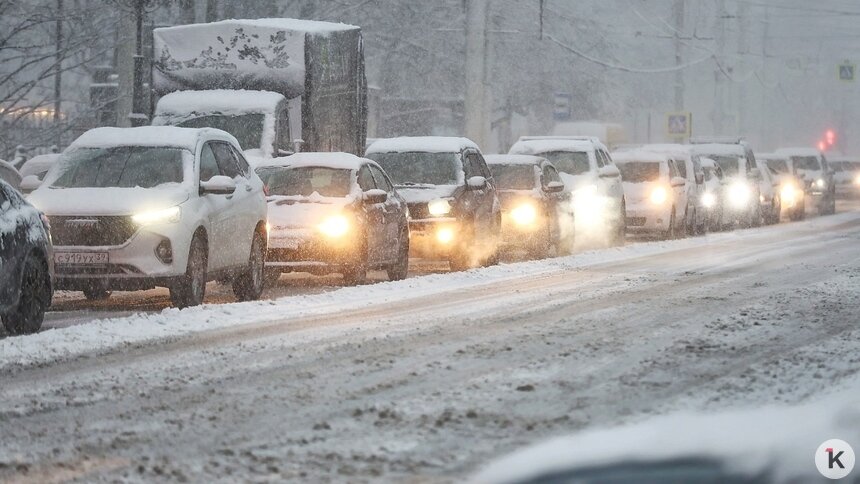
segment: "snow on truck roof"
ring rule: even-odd
[[[144,126],[142,127],[124,128],[106,127],[90,129],[75,140],[67,149],[125,146],[149,146],[185,148],[194,151],[201,136],[205,134],[213,135],[232,140],[238,147],[238,142],[230,134],[220,130],[209,128],[185,128],[170,126]]]
[[[156,110],[156,116],[161,115],[181,114],[186,115],[191,114],[196,110],[204,109],[206,113],[227,113],[235,115],[260,112],[274,115],[278,103],[287,100],[282,94],[266,91],[244,90],[214,90],[200,91],[190,90],[170,93],[160,98]]]
[[[376,163],[371,160],[362,158],[350,153],[336,152],[303,152],[294,154],[289,156],[276,158],[266,160],[257,165],[256,168],[285,167],[299,167],[308,166],[338,169],[358,170],[363,163]]]
[[[427,137],[404,137],[381,139],[376,141],[368,147],[367,153],[412,152],[458,153],[466,149],[472,149],[479,150],[477,144],[467,138],[454,137],[425,136]]]
[[[507,154],[494,154],[490,155],[483,155],[487,164],[492,165],[539,165],[547,160],[541,157],[529,155]]]
[[[230,25],[234,25],[278,29],[298,32],[311,33],[326,33],[353,30],[357,30],[361,27],[347,24],[310,20],[306,20],[286,18],[262,18],[260,19],[231,19],[208,23],[190,24],[176,26],[157,28],[156,31],[183,31]]]

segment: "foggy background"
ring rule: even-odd
[[[371,106],[368,137],[433,134],[464,135],[468,105],[484,127],[477,140],[486,153],[505,151],[519,135],[549,133],[555,122],[558,96],[570,96],[570,119],[623,123],[629,142],[668,141],[665,124],[668,112],[691,111],[694,135],[744,135],[759,152],[783,146],[814,146],[829,128],[837,131],[836,151],[860,152],[857,110],[858,83],[839,80],[839,64],[856,64],[860,35],[860,3],[847,0],[529,0],[176,0],[147,2],[146,29],[197,21],[278,16],[350,23],[363,28]],[[130,111],[131,59],[134,49],[133,0],[0,0],[0,157],[10,159],[17,145],[27,145],[33,155],[57,144],[61,149],[85,129],[104,124],[125,125]],[[482,73],[483,99],[467,96],[467,72]],[[482,49],[467,62],[466,39],[471,34],[482,40]],[[466,15],[477,4],[487,9],[484,16]]]

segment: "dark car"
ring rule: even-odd
[[[525,249],[534,256],[540,258],[549,256],[554,248],[559,253],[569,253],[573,244],[573,216],[569,193],[564,193],[565,186],[556,168],[545,158],[526,155],[487,155],[486,159],[494,178],[502,209],[502,242],[504,248]]]
[[[407,200],[411,217],[411,251],[414,256],[437,259],[447,259],[452,270],[461,270],[480,265],[492,265],[497,263],[501,228],[501,212],[493,177],[477,145],[467,138],[441,137],[406,137],[376,140],[367,150],[367,157],[376,161],[391,177],[400,194]]]
[[[41,326],[45,311],[49,307],[53,293],[52,282],[53,255],[51,243],[49,226],[46,218],[7,183],[0,181],[0,317],[7,332],[15,335],[37,332]]]
[[[266,264],[266,278],[269,284],[275,283],[282,273],[296,271],[316,274],[341,273],[349,284],[363,283],[369,269],[385,269],[391,281],[406,278],[410,243],[407,202],[400,196],[388,177],[375,162],[345,153],[316,153],[308,152],[264,162],[255,169],[265,184],[268,196],[268,222],[269,240]]]

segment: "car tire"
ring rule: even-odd
[[[201,237],[198,236],[193,239],[190,247],[187,267],[185,275],[181,276],[175,284],[169,288],[171,300],[174,306],[180,309],[195,306],[202,304],[205,297],[206,284],[208,280],[208,258],[206,244]]]
[[[9,313],[2,316],[2,322],[7,332],[11,335],[21,335],[35,333],[41,328],[45,312],[51,301],[50,277],[47,266],[43,258],[30,254],[25,261],[22,273],[19,301],[15,308]]]
[[[232,287],[234,294],[239,301],[251,301],[260,299],[264,289],[265,283],[264,277],[265,263],[265,243],[262,235],[258,233],[254,235],[248,262],[248,267],[246,271],[233,279],[232,283]]]
[[[84,288],[82,292],[87,300],[92,301],[101,301],[109,299],[112,293],[101,282],[93,282],[93,283]]]
[[[402,280],[406,278],[408,273],[409,259],[409,236],[408,229],[404,228],[400,233],[397,260],[386,269],[389,280],[394,281]]]

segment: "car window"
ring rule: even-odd
[[[670,176],[670,178],[678,177],[679,175],[676,165],[674,160],[668,160],[668,164]]]
[[[482,172],[480,164],[478,157],[476,153],[468,153],[466,156],[466,162],[464,167],[466,179],[470,178],[474,176],[485,176]]]
[[[207,181],[219,174],[219,170],[214,153],[211,147],[211,143],[206,143],[201,150],[200,161],[200,166],[199,181]]]
[[[550,165],[545,165],[543,171],[543,181],[544,185],[548,185],[551,182],[555,181],[563,183],[558,172],[554,167]]]
[[[233,156],[242,174],[247,178],[250,174],[250,168],[249,164],[242,153],[238,150],[232,145],[228,145]]]
[[[361,167],[358,173],[358,184],[362,191],[370,190],[376,188],[376,185],[374,180],[372,174],[367,165]]]
[[[393,191],[393,187],[392,185],[382,171],[382,170],[372,165],[367,165],[372,173],[376,186],[381,189],[389,193]]]
[[[595,150],[595,156],[598,169],[603,167],[605,166],[605,162],[603,154],[601,150]]]
[[[279,128],[278,133],[278,137],[276,149],[288,151],[292,149],[291,145],[292,141],[290,138],[291,133],[289,119],[288,109],[284,108],[279,112],[278,119]]]
[[[685,160],[681,160],[677,159],[673,161],[675,161],[676,167],[678,171],[678,176],[685,178],[687,178],[687,172]]]
[[[476,156],[477,161],[480,166],[480,171],[483,176],[488,179],[492,178],[492,173],[483,157],[480,153],[477,153]]]
[[[228,143],[222,142],[212,142],[211,145],[215,156],[215,160],[218,166],[220,174],[232,178],[244,175],[240,169],[237,161],[232,152],[231,147]]]

